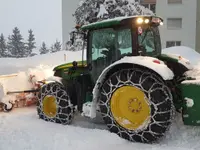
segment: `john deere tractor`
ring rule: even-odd
[[[77,27],[71,37],[72,44],[77,34],[81,36],[86,46],[86,51],[83,47],[83,60],[76,61],[58,66],[54,68],[56,78],[60,77],[61,81],[53,81],[43,85],[39,92],[37,109],[39,118],[48,121],[63,124],[71,124],[75,114],[79,112],[90,118],[95,118],[98,111],[101,114],[104,121],[110,131],[115,133],[121,137],[128,140],[145,143],[152,143],[157,141],[165,135],[171,124],[174,117],[175,112],[179,112],[183,114],[183,120],[186,125],[200,125],[200,115],[197,115],[200,110],[197,109],[198,101],[194,102],[198,93],[198,85],[188,83],[194,80],[185,75],[188,70],[192,69],[189,62],[180,56],[161,54],[161,43],[159,31],[159,26],[163,24],[162,18],[155,16],[132,16],[128,17],[121,17],[97,22]],[[91,105],[88,113],[83,109],[84,104]],[[188,107],[188,100],[190,100],[195,104]]]

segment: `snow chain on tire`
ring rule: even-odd
[[[70,101],[69,95],[68,94],[62,84],[61,84],[57,82],[51,82],[53,83],[49,83],[43,86],[42,87],[38,95],[38,100],[37,109],[39,117],[40,118],[46,121],[58,123],[63,124],[69,124],[72,122],[73,118],[73,107]],[[56,116],[51,118],[46,115],[45,114],[43,111],[43,100],[46,95],[51,95],[56,97],[56,105],[57,109]]]
[[[173,99],[170,90],[163,81],[160,76],[159,76],[153,72],[146,69],[135,68],[133,69],[123,69],[111,75],[103,84],[100,90],[100,95],[99,104],[102,115],[104,120],[108,127],[110,131],[116,133],[121,137],[128,140],[137,142],[148,143],[153,143],[157,141],[163,137],[170,126],[174,115],[174,110]],[[129,130],[124,128],[118,124],[113,115],[111,111],[111,98],[114,92],[119,88],[127,85],[130,86],[136,87],[142,90],[146,96],[147,100],[150,105],[151,112],[150,113],[150,121],[146,123],[146,126],[137,130]]]

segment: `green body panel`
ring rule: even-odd
[[[75,77],[79,77],[81,75],[86,73],[87,72],[86,70],[87,66],[86,61],[78,61],[77,63],[77,67],[74,67],[72,63],[72,62],[64,64],[58,66],[53,69],[55,72],[56,76],[62,77],[62,78],[67,80]]]
[[[86,91],[86,98],[85,102],[92,102],[93,98],[93,96],[92,91],[88,91],[87,93]]]
[[[70,63],[68,63],[57,66],[53,69],[54,71],[62,69],[67,69],[71,67],[73,67],[73,65],[71,61]],[[79,67],[80,65],[81,67],[82,63],[83,62],[83,65],[86,65],[86,61],[82,61],[77,61]]]
[[[171,56],[164,54],[162,54],[157,57],[157,58],[163,61],[169,61],[174,62],[178,62],[178,59],[176,59],[172,57],[169,57]]]
[[[200,92],[200,85],[198,85],[194,83],[189,83],[191,84],[186,83],[182,83],[181,86],[182,96],[184,100],[183,107],[183,121],[185,125],[187,125],[200,126]],[[193,106],[188,107],[187,103],[186,98],[192,99],[192,100],[190,104],[194,103],[193,104]],[[195,81],[194,79],[193,81]]]
[[[167,64],[169,64],[170,62],[171,65],[167,67],[170,67],[175,75],[175,77],[178,73],[178,77],[180,74],[180,72],[177,73],[178,69],[179,69],[177,64],[181,65],[180,64],[178,61],[179,60],[169,55],[166,54],[162,54],[157,57],[157,58],[163,61]],[[181,109],[183,106],[183,102],[182,97],[178,96],[181,95],[176,92],[172,92],[174,105],[177,110]],[[174,83],[174,86],[173,84],[174,88],[180,89],[180,88],[179,84],[175,85]],[[181,74],[182,76],[182,73]]]

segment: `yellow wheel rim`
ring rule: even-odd
[[[114,92],[111,98],[111,111],[115,120],[117,121],[117,123],[126,129],[131,130],[136,130],[142,127],[150,120],[151,110],[150,106],[143,91],[142,91],[138,88],[131,86],[124,86],[122,87],[121,87]]]
[[[43,102],[43,111],[45,115],[51,118],[55,117],[57,113],[57,107],[56,100],[55,96],[49,95],[48,95],[44,97]]]

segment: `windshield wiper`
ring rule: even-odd
[[[145,30],[145,34],[141,42],[141,46],[142,45],[146,37],[148,32],[150,31],[149,27]]]

